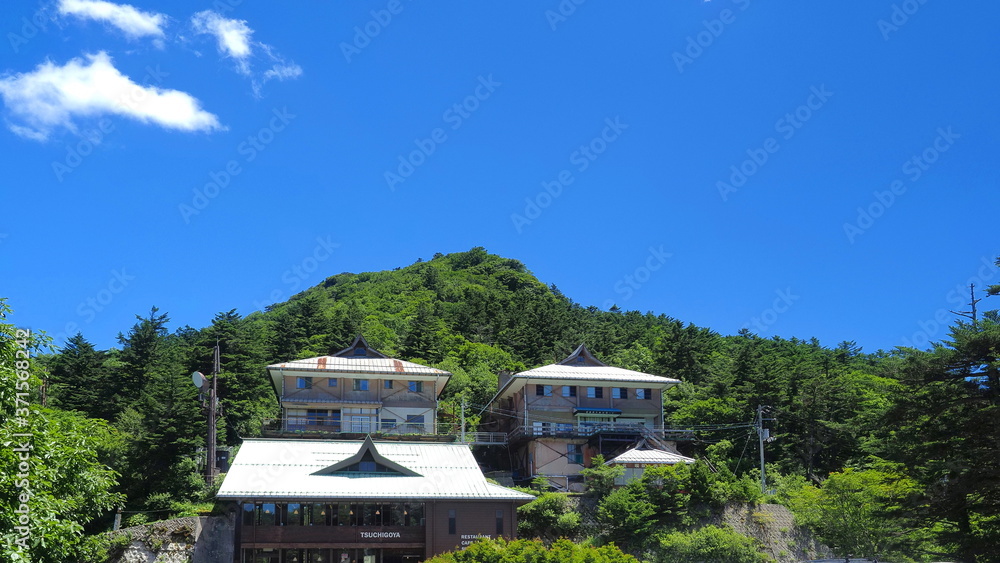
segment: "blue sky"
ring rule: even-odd
[[[206,325],[218,311],[252,312],[338,273],[388,269],[477,246],[524,262],[538,277],[585,305],[654,311],[731,335],[744,326],[763,336],[816,337],[827,346],[854,339],[868,351],[943,339],[967,283],[1000,283],[993,261],[1000,253],[993,219],[998,206],[998,77],[1000,4],[932,0],[769,3],[758,0],[679,0],[629,3],[561,2],[448,3],[395,0],[355,2],[141,1],[128,5],[92,0],[9,1],[0,15],[0,152],[3,156],[3,215],[0,224],[0,295],[8,297],[15,323],[62,338],[78,330],[103,349],[154,305],[171,315],[171,328]]]

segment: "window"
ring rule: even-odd
[[[652,389],[648,388],[642,389],[636,389],[636,399],[648,400],[652,399]]]
[[[533,424],[533,434],[537,436],[547,436],[551,434],[551,423],[547,422],[534,421]]]
[[[409,392],[420,393],[424,390],[423,389],[422,381],[409,381]]]
[[[457,524],[457,519],[456,510],[452,509],[448,511],[448,534],[452,535],[456,534]]]
[[[413,433],[423,433],[425,429],[424,424],[424,415],[408,415],[406,419],[407,431]]]
[[[289,503],[287,507],[285,514],[287,525],[303,525],[303,508],[301,504],[297,503]]]
[[[312,377],[298,377],[296,383],[296,387],[299,389],[312,389]]]
[[[567,456],[569,463],[583,465],[583,446],[578,444],[567,444]]]
[[[612,390],[612,398],[619,399],[628,399],[628,389],[624,388],[614,387]]]
[[[381,418],[381,429],[384,431],[389,431],[393,430],[396,426],[396,419],[392,418]]]
[[[552,385],[536,385],[536,396],[552,396]]]
[[[353,391],[369,391],[369,380],[365,379],[354,379],[353,382]]]
[[[338,385],[338,379],[336,378],[328,378],[328,387],[337,387]]]
[[[391,380],[385,380],[384,383],[384,389],[392,389],[393,387],[393,381]]]
[[[258,525],[271,526],[275,525],[276,521],[275,514],[276,509],[274,503],[264,503],[259,505],[258,506]]]
[[[562,386],[562,397],[577,397],[577,388],[574,386]]]
[[[587,387],[587,398],[603,398],[603,387]]]
[[[328,420],[327,416],[328,412],[327,410],[311,409],[307,409],[307,424],[312,425],[326,425]]]
[[[556,430],[557,434],[571,434],[574,429],[574,425],[570,423],[557,423]]]
[[[255,518],[256,514],[256,505],[252,503],[243,503],[243,513],[242,524],[245,526],[250,526],[254,525]]]
[[[504,532],[504,516],[502,510],[496,510],[496,527],[495,532],[497,537],[503,536]]]

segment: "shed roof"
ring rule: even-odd
[[[220,499],[243,500],[282,499],[322,500],[404,499],[501,500],[529,502],[533,496],[487,482],[467,445],[457,444],[393,442],[374,442],[369,439],[365,441],[322,441],[246,439],[241,447],[217,495]],[[374,452],[378,460],[406,469],[414,475],[403,475],[392,473],[346,473],[338,470],[344,462],[356,457],[365,450]]]

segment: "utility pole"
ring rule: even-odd
[[[207,454],[206,482],[209,487],[213,486],[214,480],[216,456],[216,412],[217,390],[217,380],[220,369],[220,352],[218,340],[214,348],[213,360],[212,384],[209,392],[208,405],[208,431]]]
[[[754,425],[757,431],[759,440],[759,449],[761,480],[761,486],[762,494],[767,494],[766,481],[764,454],[764,443],[772,441],[769,429],[763,428],[763,424],[764,420],[763,415],[764,411],[767,407],[760,405],[757,408],[757,412]]]
[[[466,427],[465,420],[466,398],[464,394],[463,395],[461,407],[461,442],[464,443],[466,442]]]

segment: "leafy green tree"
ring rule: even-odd
[[[597,511],[597,520],[602,525],[603,535],[606,540],[628,548],[639,547],[643,544],[654,525],[657,508],[648,498],[647,492],[640,481],[634,481],[625,487],[616,489],[600,501]]]
[[[652,563],[765,563],[773,560],[760,552],[762,546],[757,540],[741,535],[729,527],[706,526],[692,531],[677,531],[657,536],[657,545],[653,552]]]
[[[551,540],[562,537],[571,537],[577,533],[581,522],[580,515],[572,509],[567,493],[543,492],[535,500],[518,508],[518,536]]]
[[[842,555],[851,554],[876,558],[897,555],[906,539],[906,523],[897,516],[898,511],[918,490],[917,483],[899,473],[876,470],[847,470],[831,474],[821,487],[808,485],[789,493],[788,504],[799,522],[813,529],[825,544],[832,546]]]
[[[84,528],[120,505],[123,499],[113,491],[116,474],[100,461],[114,448],[119,439],[104,421],[85,418],[80,413],[40,407],[37,402],[41,381],[29,369],[34,362],[25,358],[18,340],[25,340],[10,324],[0,323],[0,442],[5,445],[0,451],[0,500],[7,509],[0,513],[0,559],[14,563],[33,561],[48,563],[102,559],[107,544],[103,536],[84,535]],[[31,338],[26,349],[36,354],[38,341]],[[0,318],[9,311],[4,300],[0,298]],[[17,392],[28,393],[17,402]],[[15,357],[19,348],[23,354]]]
[[[564,539],[556,541],[549,547],[539,540],[506,540],[501,538],[496,540],[479,540],[462,550],[441,554],[426,560],[427,563],[512,563],[519,562],[546,563],[639,563],[633,556],[624,553],[612,544],[599,547],[581,546]]]
[[[592,463],[591,467],[580,470],[586,481],[587,495],[599,498],[603,498],[610,494],[614,489],[616,480],[624,475],[625,470],[624,466],[606,464],[603,455],[598,454],[592,458]]]

